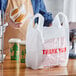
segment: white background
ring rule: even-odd
[[[52,12],[53,16],[55,16],[58,12],[63,11],[63,4],[64,0],[44,0],[45,6],[46,4],[47,11]]]
[[[63,12],[67,15],[69,22],[76,22],[76,0],[44,0],[44,2],[48,11],[51,12],[52,12],[53,16],[53,17],[59,12]]]

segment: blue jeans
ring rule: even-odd
[[[53,21],[52,14],[48,12],[47,11],[44,3],[43,0],[31,0],[33,6],[34,14],[39,13],[44,16],[44,26],[49,26],[52,22]],[[38,21],[37,19],[36,21]]]

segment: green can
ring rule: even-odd
[[[21,63],[25,63],[26,53],[26,44],[25,46],[26,42],[25,41],[21,41],[20,44],[20,61]]]
[[[19,39],[13,38],[15,39],[10,39],[9,42],[10,56],[11,61],[12,60],[16,60],[19,61],[20,59],[19,55],[20,57],[20,47],[19,43],[22,41]]]

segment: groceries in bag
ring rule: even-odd
[[[54,19],[54,20],[51,27],[43,27],[44,21],[44,19],[42,15],[38,14],[36,14],[30,22],[27,30],[26,41],[26,65],[27,67],[31,67],[33,69],[41,69],[45,67],[61,66],[67,66],[69,54],[69,27],[68,23],[67,18],[64,14],[60,12],[61,13],[58,13]],[[34,29],[33,25],[33,21],[38,17],[39,17],[39,22],[34,25],[36,26]],[[63,26],[61,26],[60,20],[59,16],[61,15],[63,23]]]
[[[20,54],[20,47],[19,42],[20,44],[21,40],[17,38],[13,38],[9,40],[9,44],[10,56],[11,61],[12,60],[16,60],[18,63],[20,60],[20,56],[19,58]]]
[[[25,21],[26,14],[26,10],[24,4],[19,8],[21,9],[18,8],[12,9],[10,13],[10,16],[11,20],[17,24],[18,23],[23,23],[23,21]]]

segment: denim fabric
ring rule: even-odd
[[[44,26],[49,26],[52,22],[53,21],[52,14],[48,12],[47,11],[45,7],[45,5],[43,1],[44,0],[31,0],[33,8],[34,14],[39,13],[43,15],[44,17],[45,22],[44,20]],[[5,12],[7,5],[7,0],[2,0],[2,3],[0,0],[0,6],[3,2],[3,9]],[[36,19],[36,22],[38,22],[38,19]],[[0,8],[1,10],[1,6]]]
[[[0,1],[0,11],[1,9],[1,0]]]
[[[9,1],[6,0],[0,0],[0,9],[1,11],[1,6],[4,11],[5,11],[7,6],[7,2]]]
[[[52,14],[48,12],[47,11],[44,3],[43,0],[31,0],[33,6],[34,14],[39,13],[43,15],[44,17],[45,22],[44,20],[44,26],[49,26],[52,22],[53,21]],[[36,21],[37,21],[37,20],[36,19]]]

